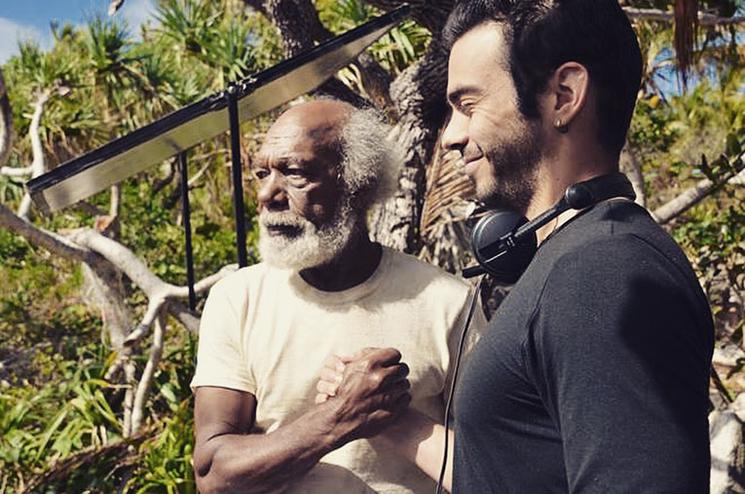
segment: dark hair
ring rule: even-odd
[[[465,33],[486,22],[497,22],[506,26],[505,37],[510,46],[509,68],[517,91],[519,110],[528,118],[539,117],[536,96],[545,89],[546,83],[555,70],[565,62],[574,61],[586,67],[598,93],[599,140],[604,149],[618,156],[624,144],[641,82],[642,59],[637,39],[628,19],[616,0],[462,0],[457,3],[443,31],[444,44],[448,50]]]

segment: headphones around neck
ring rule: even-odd
[[[515,283],[527,268],[537,251],[537,242],[536,231],[569,209],[579,210],[591,207],[603,201],[617,197],[622,197],[632,200],[636,198],[633,188],[627,177],[618,171],[575,184],[567,188],[563,197],[552,208],[530,221],[517,212],[506,210],[496,210],[483,217],[477,224],[472,233],[472,250],[479,265],[465,268],[462,275],[467,278],[489,273],[498,283],[509,284]]]

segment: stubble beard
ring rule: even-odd
[[[327,224],[317,226],[302,216],[289,212],[263,212],[259,219],[260,230],[259,249],[262,260],[272,266],[297,272],[307,269],[328,264],[336,258],[350,242],[358,222],[356,214],[346,202],[337,208],[337,212]],[[293,230],[293,234],[270,234],[268,226],[283,226]]]
[[[522,125],[517,126],[512,136],[492,146],[485,153],[492,172],[487,180],[476,184],[476,198],[488,206],[495,209],[507,209],[525,214],[535,192],[537,171],[542,154],[542,141],[539,124],[526,121]]]

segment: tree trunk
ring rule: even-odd
[[[630,181],[636,194],[636,203],[646,208],[646,195],[644,185],[644,179],[641,167],[641,164],[637,158],[635,153],[627,139],[626,144],[623,149],[620,156],[620,171],[626,175]]]
[[[394,130],[393,140],[401,145],[405,153],[405,165],[399,181],[399,189],[393,197],[375,211],[371,223],[371,232],[374,238],[383,244],[415,255],[421,248],[420,224],[426,187],[426,169],[432,159],[439,132],[446,116],[445,95],[447,80],[447,58],[437,39],[434,39],[426,55],[400,75],[391,86],[391,96],[400,119]]]

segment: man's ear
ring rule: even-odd
[[[589,91],[589,73],[586,67],[576,62],[566,62],[556,69],[549,81],[547,89],[552,101],[552,108],[548,108],[554,127],[561,132],[566,132],[571,124],[584,108],[587,102]]]

